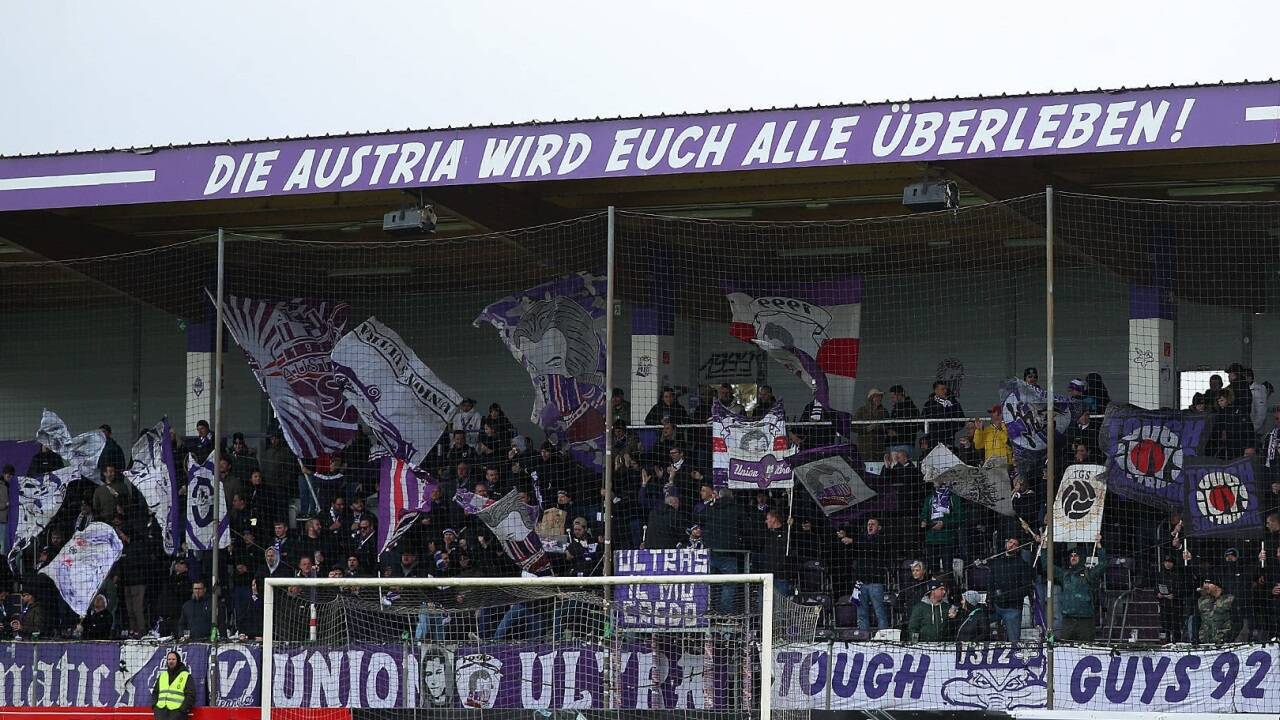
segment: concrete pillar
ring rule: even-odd
[[[196,425],[199,420],[206,420],[212,425],[213,420],[214,354],[214,320],[202,323],[189,323],[186,328],[187,348],[185,402],[185,418],[180,431],[186,436],[194,436],[196,432]]]
[[[1129,403],[1146,409],[1178,408],[1179,396],[1175,349],[1176,345],[1176,307],[1169,289],[1146,285],[1130,285],[1129,351]]]

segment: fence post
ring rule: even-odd
[[[1046,516],[1044,543],[1046,554],[1046,610],[1045,615],[1047,646],[1046,659],[1046,709],[1052,710],[1054,705],[1054,657],[1055,643],[1053,621],[1055,600],[1053,590],[1054,572],[1053,517],[1052,509],[1055,496],[1055,446],[1056,426],[1054,392],[1054,200],[1053,186],[1046,186],[1046,369],[1047,373],[1046,402],[1047,433],[1046,500],[1050,509]]]
[[[604,452],[604,496],[603,501],[604,543],[603,572],[605,576],[613,575],[612,537],[614,528],[613,507],[614,502],[613,483],[613,435],[614,415],[612,403],[613,374],[614,364],[613,359],[615,315],[614,311],[616,276],[614,265],[615,257],[615,206],[608,206],[607,213],[606,309],[605,366],[605,386],[606,402]]]
[[[223,437],[222,418],[222,396],[223,360],[225,240],[223,228],[219,227],[217,233],[216,294],[214,365],[214,420],[211,434],[213,447],[213,503],[214,531],[211,555],[211,625],[213,633],[217,634],[220,600],[219,567],[220,555],[219,551],[221,519],[218,515],[222,500],[221,493],[221,480],[219,476],[220,446]]]

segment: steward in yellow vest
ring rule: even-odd
[[[165,659],[165,668],[161,670],[155,682],[152,693],[153,703],[153,717],[157,720],[186,720],[195,702],[195,680],[176,652],[168,652]]]

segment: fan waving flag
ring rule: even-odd
[[[57,414],[45,409],[35,436],[36,441],[48,447],[61,457],[68,467],[72,468],[79,477],[96,482],[100,481],[97,468],[98,459],[106,445],[106,438],[102,430],[95,430],[72,437],[66,425]]]
[[[63,599],[78,616],[84,617],[112,567],[123,553],[123,544],[112,526],[102,522],[92,522],[71,537],[57,554],[40,572],[52,579]]]
[[[1088,464],[1076,464],[1068,467],[1064,473],[1058,490],[1053,509],[1053,533],[1055,542],[1095,542],[1101,528],[1107,487],[1104,481],[1104,466]]]
[[[712,478],[717,487],[744,489],[790,488],[793,482],[792,467],[785,460],[795,452],[788,442],[783,404],[780,400],[759,420],[731,412],[717,400],[713,404],[711,420],[713,461]]]
[[[1110,490],[1134,501],[1168,510],[1183,508],[1184,503],[1184,467],[1190,459],[1202,456],[1211,416],[1203,413],[1166,410],[1147,410],[1129,405],[1112,405],[1107,409],[1099,435],[1099,445],[1106,457],[1107,485]]]
[[[176,554],[180,541],[181,515],[169,421],[166,416],[155,426],[144,431],[132,448],[132,465],[124,474],[142,496],[161,529],[163,551],[170,556]]]
[[[1044,389],[1017,379],[1009,379],[1000,385],[999,392],[1002,415],[1015,454],[1040,453],[1047,451],[1049,421],[1047,415],[1047,395]],[[1059,438],[1065,433],[1071,421],[1070,402],[1066,397],[1057,394],[1054,401],[1053,426]]]
[[[422,515],[432,510],[432,495],[439,483],[424,472],[425,480],[403,459],[387,457],[382,460],[380,474],[378,498],[379,510],[378,516],[383,520],[378,526],[378,556],[413,526]]]
[[[836,445],[817,448],[792,455],[785,460],[792,469],[794,477],[810,494],[826,516],[835,516],[861,503],[877,496],[877,492],[865,483],[860,472],[854,466],[862,464],[850,456],[851,445]]]
[[[204,551],[212,549],[216,535],[219,549],[230,546],[229,524],[225,494],[218,493],[216,511],[214,500],[214,476],[212,454],[204,463],[197,463],[192,455],[188,459],[188,480],[186,526],[186,537],[191,550]]]
[[[498,500],[460,490],[455,493],[454,500],[467,515],[476,515],[498,539],[507,555],[525,572],[538,575],[551,575],[550,560],[546,556],[542,539],[536,534],[536,527],[541,513],[538,507],[524,504],[517,492],[510,492]]]
[[[1258,465],[1255,458],[1245,457],[1225,462],[1206,458],[1197,458],[1187,462],[1182,469],[1185,497],[1184,517],[1190,518],[1191,536],[1196,537],[1249,537],[1261,534],[1263,530],[1262,502],[1258,484]]]
[[[76,477],[76,470],[72,467],[66,467],[38,477],[14,477],[9,484],[9,502],[7,518],[8,536],[8,560],[10,567],[14,568],[20,555],[49,525],[65,501],[68,486]]]
[[[341,381],[344,397],[356,408],[383,452],[408,463],[411,468],[420,466],[448,427],[462,400],[460,394],[436,376],[398,334],[374,318],[370,318],[338,341],[332,352],[333,369]]]
[[[965,464],[945,445],[939,444],[921,461],[920,466],[924,480],[940,486],[949,486],[960,497],[993,510],[1001,515],[1015,516],[1006,460],[998,456],[990,457],[980,468]]]
[[[243,350],[253,373],[279,420],[287,444],[297,457],[311,459],[339,452],[357,435],[357,412],[344,397],[331,365],[330,354],[347,321],[348,305],[299,298],[285,301],[268,301],[227,296],[224,312],[225,323],[233,338]]]
[[[604,340],[605,326],[606,280],[604,276],[584,272],[561,277],[533,288],[506,297],[487,306],[473,323],[478,328],[483,321],[493,325],[513,356],[529,373],[534,389],[532,420],[548,433],[561,439],[575,460],[598,471],[603,470],[603,458],[606,394],[604,379],[606,357]]]
[[[862,281],[861,276],[852,276],[845,279],[807,282],[795,286],[762,288],[751,291],[732,289],[727,296],[732,312],[730,334],[741,340],[755,344],[793,373],[813,391],[817,402],[824,407],[851,414],[856,407],[855,388],[859,354]]]

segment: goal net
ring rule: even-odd
[[[264,720],[274,708],[288,708],[300,718],[375,717],[440,717],[486,711],[491,715],[593,717],[598,713],[640,717],[673,710],[688,718],[766,717],[770,714],[773,659],[789,645],[812,642],[817,620],[816,608],[798,605],[775,593],[771,574],[584,577],[494,577],[270,578],[265,584],[265,613],[262,676]]]

